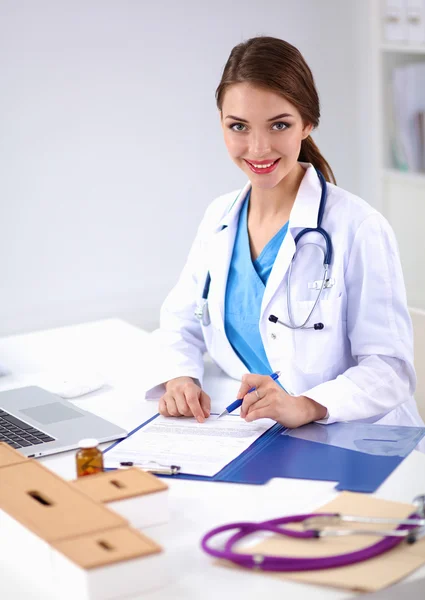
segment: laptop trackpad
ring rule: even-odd
[[[33,419],[41,424],[50,424],[82,417],[85,415],[72,408],[65,406],[59,402],[54,402],[21,410],[19,411],[23,414]]]

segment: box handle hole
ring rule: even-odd
[[[39,492],[35,491],[29,491],[28,493],[30,496],[41,504],[45,506],[52,506],[53,504],[52,502],[45,497],[42,496]]]
[[[123,488],[125,488],[125,485],[119,481],[117,480],[111,480],[111,484],[120,489]]]
[[[114,549],[112,545],[111,545],[107,542],[103,540],[99,540],[98,543],[98,545],[102,547],[104,550],[111,551]]]

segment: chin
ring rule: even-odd
[[[267,175],[257,175],[250,173],[249,176],[252,185],[257,188],[265,190],[270,190],[278,186],[281,182],[284,179],[285,175],[276,176],[276,174],[270,174],[275,176],[271,177]]]
[[[269,190],[273,189],[279,184],[281,180],[269,181],[270,182],[264,181],[258,181],[258,179],[251,178],[250,180],[253,187],[264,190]]]

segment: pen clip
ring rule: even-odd
[[[136,466],[146,471],[154,474],[175,475],[180,474],[181,467],[176,465],[166,465],[159,463],[155,461],[139,462],[135,461],[120,461],[120,467],[129,467]]]
[[[180,467],[175,465],[172,465],[168,467],[160,467],[144,468],[145,471],[150,472],[154,474],[173,475],[177,475],[180,471]]]

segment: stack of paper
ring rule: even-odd
[[[167,418],[159,416],[124,440],[115,444],[104,452],[105,468],[120,468],[120,463],[130,461],[136,466],[148,468],[153,465],[163,466],[178,465],[182,473],[209,476],[213,476],[244,451],[275,422],[265,418],[248,424],[238,416],[228,415],[217,419],[217,415],[213,415],[202,424],[191,418]]]

